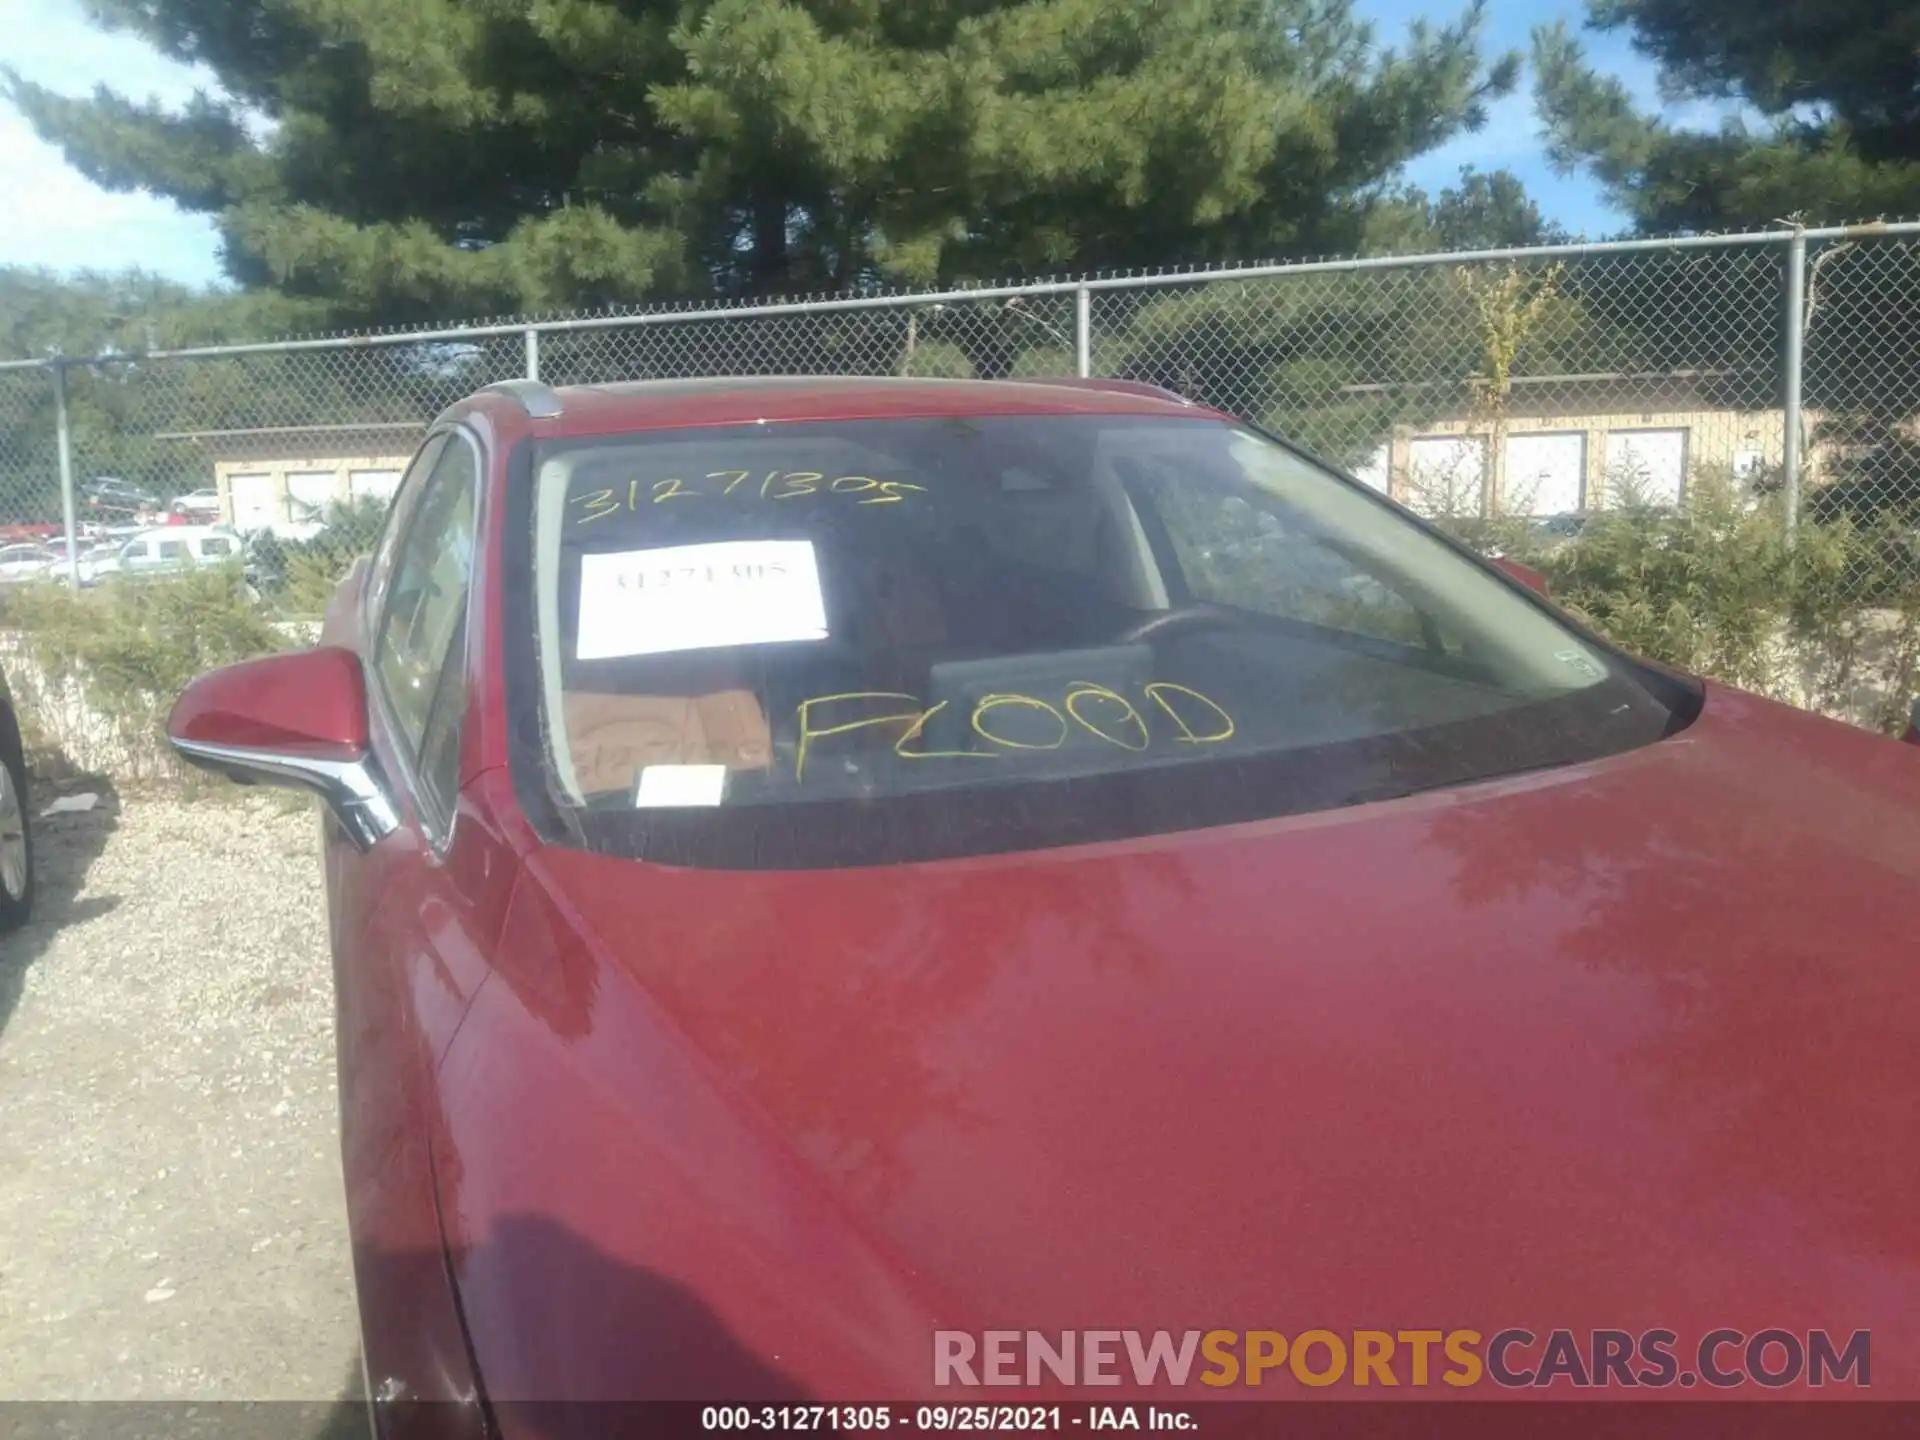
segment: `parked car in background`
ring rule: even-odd
[[[221,503],[217,489],[206,488],[194,491],[175,497],[169,507],[176,513],[195,517],[216,518],[221,514]]]
[[[485,1396],[510,1436],[517,1401],[1032,1400],[1036,1365],[998,1385],[990,1326],[1145,1334],[1280,1312],[1331,1340],[1438,1313],[1577,1336],[1662,1324],[1691,1358],[1712,1336],[1818,1324],[1877,1337],[1914,1333],[1915,1056],[1920,1054],[1920,751],[1633,658],[1561,613],[1525,566],[1482,559],[1356,480],[1225,414],[1124,383],[730,379],[486,390],[441,414],[407,471],[374,556],[346,582],[316,648],[212,672],[185,691],[168,724],[180,755],[214,772],[324,796],[345,1180],[370,1394],[430,1402]],[[1892,1342],[1871,1357],[1874,1398],[1920,1398],[1920,1357]],[[1792,1377],[1769,1396],[1861,1398],[1865,1348],[1849,1385]],[[1183,1394],[1119,1363],[1104,1399]],[[970,1364],[939,1379],[928,1337],[958,1331]],[[1210,1398],[1261,1399],[1234,1367]]]
[[[1531,528],[1542,541],[1551,546],[1563,545],[1578,540],[1590,522],[1592,515],[1582,512],[1571,512],[1537,518],[1531,522]]]
[[[142,532],[112,551],[89,562],[95,579],[110,576],[143,577],[177,573],[199,567],[232,562],[244,558],[245,543],[241,535],[227,527],[178,525],[157,527]]]
[[[116,477],[97,477],[82,485],[82,496],[91,509],[104,512],[132,512],[153,508],[157,505],[156,497],[139,487]]]
[[[0,673],[0,933],[16,929],[30,918],[34,894],[34,882],[29,785],[20,728],[5,675]]]
[[[73,555],[78,564],[83,584],[90,580],[92,563],[97,558],[100,548],[98,541],[83,537],[73,544]],[[68,572],[68,543],[63,536],[47,542],[46,547],[53,575],[57,578],[66,579]]]
[[[17,544],[0,547],[0,584],[14,584],[46,578],[55,558],[54,553],[40,544]]]

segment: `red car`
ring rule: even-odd
[[[1480,560],[1362,485],[1232,418],[1137,384],[731,379],[482,391],[440,417],[404,479],[377,553],[345,584],[318,648],[213,672],[186,691],[169,723],[179,753],[210,770],[324,795],[346,1184],[371,1390],[383,1401],[450,1400],[511,1433],[516,1402],[645,1398],[724,1403],[1501,1396],[1920,1396],[1920,752],[1621,655],[1536,594],[1537,576]],[[1158,1331],[1189,1355],[1184,1380],[1128,1357]]]

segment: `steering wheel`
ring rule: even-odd
[[[1238,628],[1244,621],[1232,611],[1215,605],[1197,603],[1183,606],[1156,615],[1127,629],[1117,639],[1116,643],[1131,644],[1155,640],[1171,633],[1200,629]]]

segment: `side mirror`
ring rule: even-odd
[[[1549,589],[1544,576],[1533,568],[1504,556],[1491,557],[1491,563],[1511,578],[1544,597],[1549,597]]]
[[[369,747],[365,684],[357,656],[335,645],[267,657],[209,672],[193,682],[175,703],[166,728],[174,749],[189,763],[241,783],[303,788],[319,794],[355,844],[365,850],[396,828],[398,820]]]

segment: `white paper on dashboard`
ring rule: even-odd
[[[711,807],[720,805],[723,800],[728,771],[725,765],[664,764],[642,767],[636,789],[635,805],[640,808]]]
[[[824,602],[812,541],[802,540],[724,542],[582,556],[576,654],[583,661],[742,645],[817,640],[828,636]]]

